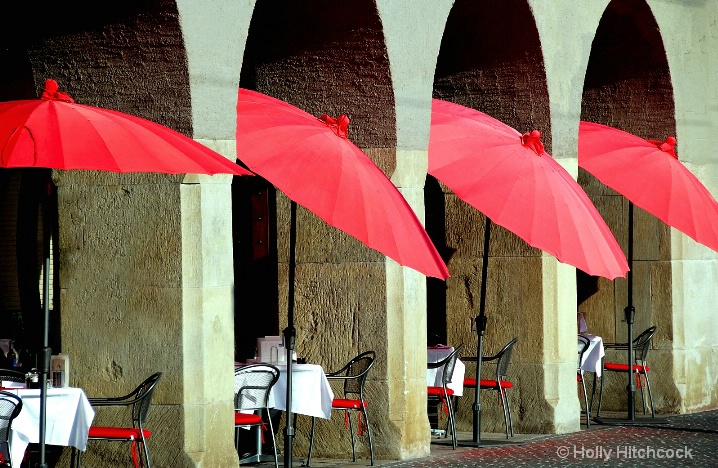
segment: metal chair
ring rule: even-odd
[[[443,367],[441,383],[441,386],[427,386],[428,398],[429,402],[438,400],[439,405],[444,404],[448,415],[448,420],[445,438],[451,430],[452,438],[452,446],[455,450],[457,446],[457,438],[455,426],[455,411],[453,401],[454,390],[448,387],[448,384],[452,382],[452,378],[457,360],[464,345],[463,343],[458,346],[448,355],[441,360],[434,363],[427,363],[427,368],[431,369]]]
[[[25,383],[26,379],[25,374],[19,371],[8,369],[0,369],[0,381],[8,381],[21,383]]]
[[[586,414],[586,424],[587,428],[590,428],[590,422],[591,414],[588,402],[586,387],[582,367],[583,358],[590,345],[590,340],[582,335],[578,335],[577,348],[578,354],[577,377],[578,384],[581,385],[581,390],[583,397]]]
[[[5,467],[13,467],[9,446],[10,433],[13,420],[20,414],[23,405],[20,397],[12,393],[4,391],[0,391],[0,466]]]
[[[328,380],[340,380],[344,381],[342,398],[334,398],[332,402],[332,410],[340,410],[345,412],[349,425],[352,447],[352,458],[355,463],[356,461],[355,436],[350,412],[354,411],[358,413],[357,423],[359,436],[361,433],[361,417],[363,416],[368,436],[370,452],[370,464],[374,466],[374,455],[371,429],[366,408],[367,404],[364,394],[364,388],[368,372],[375,363],[376,355],[374,351],[366,351],[356,356],[340,369],[326,374]],[[312,416],[312,422],[309,451],[306,466],[310,466],[313,448],[316,418]]]
[[[652,326],[640,333],[633,341],[634,355],[634,362],[632,366],[632,370],[636,375],[638,386],[641,390],[644,416],[646,413],[646,403],[641,377],[642,376],[648,391],[652,417],[655,417],[654,405],[648,376],[650,369],[647,363],[647,356],[651,346],[653,337],[656,331],[656,326]],[[627,373],[630,371],[628,363],[605,362],[605,356],[602,362],[602,370],[600,384],[599,405],[597,411],[597,417],[599,417],[602,405],[602,400],[604,381],[607,371],[612,372]],[[610,343],[604,345],[605,350],[628,350],[628,343]],[[591,399],[595,393],[595,384]]]
[[[160,371],[149,377],[130,393],[121,397],[98,398],[87,398],[93,407],[114,406],[130,407],[131,413],[132,425],[127,427],[103,426],[91,426],[89,430],[88,441],[95,440],[130,442],[134,466],[151,466],[147,440],[151,435],[151,431],[145,428],[145,424],[151,403],[152,395],[162,375]],[[77,451],[73,448],[72,455],[73,460],[77,452],[77,467],[81,466],[81,459],[82,451]],[[137,445],[141,445],[143,450],[139,451]]]
[[[493,356],[487,357],[482,357],[482,362],[495,362],[496,366],[495,379],[479,379],[480,390],[494,390],[498,392],[503,410],[506,429],[506,438],[514,436],[510,405],[509,401],[507,397],[506,390],[514,386],[507,378],[507,374],[513,348],[517,341],[516,337],[511,340],[497,353]],[[477,378],[464,378],[464,388],[477,388]],[[463,361],[476,361],[476,357],[464,357]]]
[[[235,369],[234,378],[235,431],[235,446],[239,451],[239,430],[243,427],[256,427],[258,432],[257,437],[257,452],[250,461],[261,462],[261,446],[263,438],[263,431],[266,427],[262,415],[262,411],[268,411],[268,400],[272,388],[279,378],[280,370],[275,366],[268,364],[253,364]],[[275,468],[278,468],[278,456],[272,418],[268,416],[269,428],[272,440]]]

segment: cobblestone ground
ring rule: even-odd
[[[577,464],[585,466],[694,466],[707,467],[718,466],[718,410],[685,415],[658,417],[666,424],[655,424],[649,419],[641,419],[641,425],[629,425],[621,426],[592,424],[590,429],[570,434],[541,436],[527,440],[521,445],[488,446],[479,448],[461,447],[455,451],[445,447],[435,450],[436,444],[432,443],[432,455],[427,458],[383,464],[384,467],[468,467],[488,465],[494,467],[550,467]]]

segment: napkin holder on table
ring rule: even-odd
[[[69,356],[61,353],[60,354],[51,356],[50,369],[50,376],[53,387],[57,388],[62,387],[62,388],[69,387]]]
[[[266,362],[275,364],[277,363],[281,364],[286,362],[286,350],[283,345],[283,339],[279,336],[265,336],[257,339],[257,357],[260,362]]]

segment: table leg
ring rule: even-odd
[[[274,456],[267,454],[266,455],[262,453],[262,427],[257,425],[256,438],[256,453],[240,459],[240,464],[247,463],[258,463],[268,461],[274,461]]]

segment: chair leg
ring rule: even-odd
[[[275,468],[278,468],[278,458],[277,451],[276,442],[271,416],[268,411],[267,413],[267,418],[269,423],[269,427],[271,435],[273,447],[275,464]],[[260,426],[260,430],[262,430],[261,428]],[[295,425],[296,427],[296,422]]]
[[[640,387],[642,400],[643,410],[643,414],[645,417],[646,413],[646,404],[645,393],[643,387],[643,385],[641,385],[641,373],[637,372],[636,374],[638,377],[638,379]]]
[[[510,406],[510,401],[508,398],[508,394],[506,394],[506,399],[508,416],[509,420],[510,432],[512,437],[515,435],[513,425],[512,418],[512,414]]]
[[[365,406],[362,406],[362,411],[364,418],[366,426],[369,441],[370,451],[370,456],[371,466],[374,466],[374,456],[371,427],[369,423],[368,414]]]
[[[357,462],[356,461],[355,438],[352,419],[352,415],[350,411],[346,409],[346,415],[348,419],[351,439],[352,451],[352,458],[353,462]]]
[[[604,380],[606,376],[605,369],[603,370],[600,380],[599,403],[596,415],[598,416],[596,417],[600,417],[600,413],[602,405],[602,400],[603,390]]]
[[[597,385],[597,373],[593,372],[593,381],[592,392],[589,409],[592,411],[595,394],[595,392]]]
[[[509,439],[510,435],[510,427],[508,419],[508,415],[507,400],[506,395],[504,389],[500,387],[499,389],[499,393],[501,398],[504,415],[505,424],[506,432],[506,438]]]
[[[447,420],[446,428],[444,434],[444,438],[448,438],[451,428],[451,420],[450,416]],[[451,397],[447,397],[446,399],[446,403],[447,413],[451,414],[452,405],[450,404],[452,403],[447,400]]]
[[[656,418],[655,417],[655,413],[653,400],[650,385],[648,376],[648,372],[645,372],[644,377],[645,377],[646,385],[648,392],[649,397],[649,401],[651,408],[652,417]]]
[[[149,451],[146,441],[147,440],[143,440],[143,446],[145,453],[147,465],[147,468],[151,468],[150,458]]]
[[[315,426],[316,420],[314,416],[312,416],[312,420],[310,436],[310,441],[306,466],[309,467],[311,466],[311,459],[312,455],[314,438]]]
[[[455,426],[453,406],[451,402],[451,397],[446,397],[446,404],[448,409],[449,419],[449,424],[447,427],[447,434],[450,427],[452,435],[452,446],[455,451],[457,444],[457,439],[456,435]]]
[[[590,417],[591,417],[589,405],[588,406],[587,392],[585,382],[583,375],[580,375],[580,382],[582,386],[584,402],[585,407],[586,411],[586,424],[587,428],[590,428]]]

